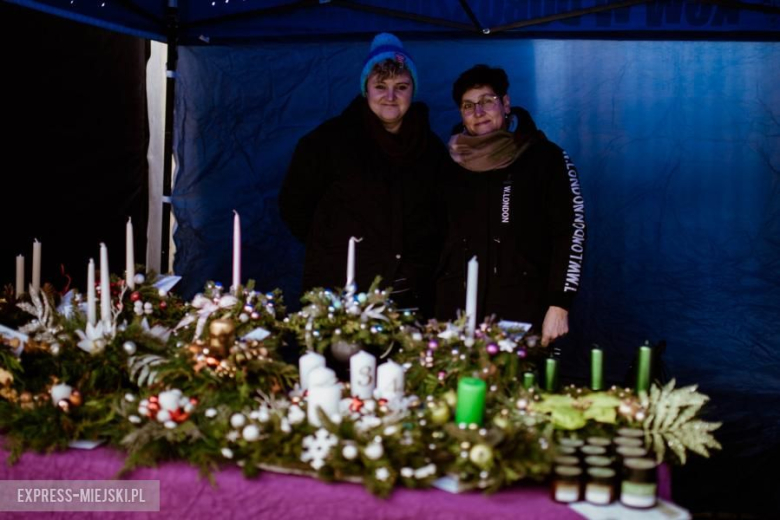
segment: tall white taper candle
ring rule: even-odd
[[[101,321],[103,321],[105,325],[110,325],[112,320],[111,305],[110,278],[110,273],[109,269],[107,248],[105,244],[101,242],[100,249],[100,291]]]
[[[468,263],[467,291],[466,296],[466,309],[467,323],[466,328],[467,336],[471,338],[474,334],[476,326],[477,314],[477,299],[478,277],[478,264],[477,257],[475,256]]]
[[[126,284],[129,289],[135,289],[135,271],[134,248],[134,235],[132,222],[129,216],[126,226],[126,268],[125,272],[126,278]]]
[[[231,292],[236,294],[241,283],[241,231],[239,214],[234,209],[233,244],[233,266]]]

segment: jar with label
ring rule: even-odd
[[[654,460],[646,458],[628,458],[623,460],[623,480],[621,486],[621,494],[620,499],[621,503],[629,507],[634,508],[646,509],[655,506],[657,499],[657,465]]]
[[[579,467],[573,466],[556,466],[553,471],[552,492],[552,499],[557,502],[566,503],[572,503],[580,500],[582,471]]]
[[[615,500],[616,486],[615,481],[616,473],[613,469],[604,467],[592,467],[587,470],[587,481],[585,491],[585,500],[591,504],[602,505],[606,505],[611,503]]]

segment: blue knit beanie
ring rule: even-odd
[[[389,33],[380,33],[373,39],[370,51],[364,63],[360,80],[361,91],[364,97],[367,95],[367,82],[373,68],[377,64],[389,59],[404,65],[409,72],[413,82],[413,94],[416,95],[418,88],[418,80],[416,67],[410,55],[403,49],[403,45],[399,39],[394,35]]]

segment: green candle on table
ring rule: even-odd
[[[648,346],[640,346],[638,353],[637,373],[636,382],[636,389],[637,393],[645,392],[649,391],[651,375],[651,361],[652,349]]]
[[[528,371],[530,372],[524,372],[523,377],[523,386],[525,389],[529,389],[535,386],[536,382],[536,373]]]
[[[558,366],[557,359],[553,358],[549,358],[546,360],[545,371],[545,390],[549,392],[553,392],[556,390],[558,382],[558,372],[557,374]]]
[[[591,390],[598,391],[604,389],[603,372],[603,351],[599,348],[593,348],[591,351]]]
[[[466,377],[459,380],[458,386],[456,412],[456,423],[475,424],[481,426],[483,422],[486,394],[486,382],[480,379],[471,377]]]

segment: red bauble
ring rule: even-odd
[[[354,396],[356,397],[352,397],[352,400],[349,406],[350,411],[353,412],[360,412],[360,411],[364,405],[364,401],[358,397]]]
[[[167,303],[165,301],[161,301],[159,304],[160,309],[164,309],[167,308]]]
[[[141,299],[141,295],[140,292],[136,291],[135,291],[130,294],[130,298],[132,302],[138,301]]]

